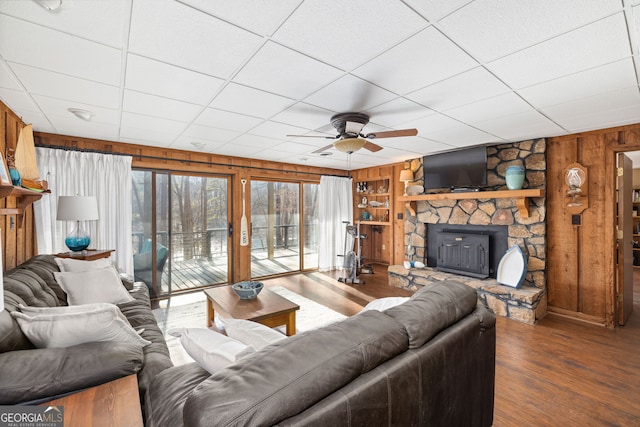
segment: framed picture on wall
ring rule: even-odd
[[[5,185],[12,185],[12,181],[11,181],[6,161],[5,160],[4,156],[1,151],[0,154],[0,184]]]

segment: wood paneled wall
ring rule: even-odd
[[[35,255],[35,234],[33,231],[33,210],[30,205],[25,211],[24,224],[20,227],[18,226],[16,215],[0,215],[0,237],[2,240],[2,265],[4,270],[8,270],[25,261]],[[20,129],[25,126],[24,122],[3,103],[0,100],[0,149],[6,163],[6,155],[9,149],[14,149],[16,145]],[[0,200],[0,208],[16,208],[16,199],[13,197],[8,197]]]
[[[547,219],[548,299],[549,311],[609,326],[614,326],[616,315],[615,299],[616,295],[615,286],[616,275],[615,260],[616,247],[615,232],[616,221],[615,212],[615,152],[640,150],[640,125],[625,126],[547,139]],[[572,225],[572,215],[566,210],[562,185],[564,180],[563,169],[572,162],[580,163],[588,168],[589,207],[580,215],[581,225]]]

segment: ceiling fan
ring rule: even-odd
[[[338,113],[331,117],[331,124],[339,133],[335,136],[290,135],[287,137],[309,137],[331,139],[336,139],[333,143],[317,150],[312,153],[316,154],[325,151],[333,147],[339,151],[350,154],[363,148],[373,152],[376,152],[384,148],[369,141],[368,139],[397,137],[414,136],[418,133],[417,129],[408,129],[376,132],[364,134],[362,130],[369,121],[369,116],[362,113],[347,112],[349,113]]]

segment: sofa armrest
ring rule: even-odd
[[[143,363],[143,350],[132,344],[113,342],[92,342],[65,348],[54,348],[13,351],[0,354],[0,404],[7,405],[29,402],[40,399],[49,398],[105,383],[140,371]]]

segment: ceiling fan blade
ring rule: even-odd
[[[365,123],[354,122],[350,121],[346,121],[345,124],[345,133],[358,135],[364,127]]]
[[[285,136],[288,137],[293,137],[312,138],[317,138],[332,139],[336,139],[339,137],[337,136],[331,136],[311,135],[295,135],[289,134]]]
[[[365,135],[365,138],[384,138],[397,137],[412,136],[416,136],[418,132],[417,129],[402,129],[404,130],[399,130],[385,131],[372,133]]]
[[[317,154],[325,151],[333,147],[333,144],[329,144],[331,145],[328,145],[312,152],[312,154]]]
[[[373,143],[367,140],[363,147],[364,148],[372,152],[376,152],[381,150],[384,148],[380,146]]]

